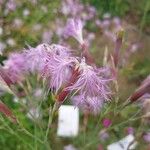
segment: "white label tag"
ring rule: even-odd
[[[63,137],[74,137],[78,135],[79,125],[79,109],[76,107],[69,105],[62,105],[59,109],[58,114],[59,112],[58,123],[57,135]]]
[[[130,145],[129,149],[132,150],[130,149],[135,149],[135,148],[137,144],[137,142],[132,143],[134,140],[134,136],[130,134],[130,135],[127,136],[121,140],[110,145],[108,145],[107,150],[127,150],[128,146]]]

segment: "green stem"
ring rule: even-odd
[[[119,88],[117,79],[113,82],[115,82],[114,85],[115,83],[116,96],[115,103],[114,112],[115,114],[118,106],[119,98],[118,94],[119,96],[118,92],[119,94]]]
[[[23,132],[26,133],[26,134],[34,139],[35,139],[39,142],[43,144],[43,141],[38,138],[30,133],[27,129],[25,129],[21,123],[17,120],[18,123],[21,128],[21,131],[25,131]]]
[[[37,150],[37,139],[34,138],[34,144],[35,150]],[[34,136],[37,137],[36,129],[37,131],[36,127],[36,124],[34,124]]]
[[[44,143],[47,143],[48,137],[48,136],[50,129],[54,116],[56,110],[58,110],[59,106],[59,105],[56,101],[53,108],[49,110],[49,116],[47,128],[45,136]]]
[[[49,110],[49,116],[47,128],[45,136],[45,140],[44,141],[46,142],[48,138],[48,135],[50,130],[50,126],[51,126],[54,115],[54,108],[51,112],[51,110]]]
[[[150,1],[148,0],[147,1],[147,2],[145,6],[144,12],[140,26],[140,33],[142,33],[143,27],[144,27],[147,14],[150,8]]]
[[[104,131],[109,131],[115,129],[113,128],[118,127],[127,123],[130,121],[135,121],[141,118],[142,117],[138,117],[133,119],[133,116],[136,116],[134,115],[127,120],[116,125],[112,126]],[[99,139],[96,140],[91,142],[87,144],[83,147],[83,150],[85,149],[85,150],[90,146],[94,144],[99,143]]]
[[[24,139],[20,136],[16,133],[18,132],[16,132],[12,129],[11,128],[6,122],[5,124],[5,121],[1,115],[0,119],[3,123],[6,128],[7,126],[7,129],[5,128],[6,131],[13,135],[14,135],[19,139],[26,145],[28,145],[32,150],[33,148],[29,143],[24,140],[26,139]]]

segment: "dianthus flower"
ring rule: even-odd
[[[35,48],[30,47],[28,50],[25,50],[26,66],[27,65],[29,72],[34,73],[36,72],[41,73],[41,72],[43,69],[46,62],[47,54],[46,47],[45,49],[45,44],[41,44],[39,45]]]
[[[48,50],[49,54],[47,57],[45,66],[43,72],[43,76],[45,76],[49,81],[50,88],[56,92],[60,89],[63,84],[67,83],[67,82],[71,76],[73,67],[77,61],[78,60],[74,57],[70,56],[70,53],[68,49],[60,45],[56,45],[54,44],[50,46],[49,46],[47,50]]]
[[[69,19],[66,26],[65,31],[66,32],[64,32],[66,37],[72,36],[73,37],[82,45],[84,43],[82,30],[83,28],[83,24],[81,20],[77,19]]]
[[[14,81],[14,83],[23,79],[24,78],[24,74],[27,72],[26,63],[25,57],[24,54],[20,53],[12,53],[8,58],[5,62],[4,60],[4,68],[7,73],[7,74],[12,81],[13,83]]]
[[[78,93],[78,95],[73,97],[72,99],[74,104],[82,109],[89,110],[87,111],[91,111],[95,114],[98,113],[103,105],[104,102],[109,100],[111,92],[110,91],[110,87],[109,89],[108,83],[110,80],[111,79],[106,79],[102,76],[100,74],[97,70],[91,66],[87,65],[84,60],[79,64],[79,70],[80,74],[77,81],[71,86],[66,89],[67,90],[74,91]]]

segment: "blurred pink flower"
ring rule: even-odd
[[[107,133],[105,129],[102,129],[99,133],[99,137],[101,141],[105,141],[106,140],[110,137],[108,133],[108,131]]]
[[[39,45],[35,48],[30,47],[27,51],[26,49],[25,52],[24,52],[26,60],[27,60],[26,63],[27,66],[29,71],[32,73],[39,72],[40,74],[43,69],[45,65],[47,57],[48,52],[47,51],[44,44],[41,44]]]
[[[144,134],[143,137],[143,138],[146,142],[150,143],[150,132],[148,132]]]
[[[30,2],[35,5],[36,4],[38,3],[38,0],[31,0]]]
[[[81,14],[81,12],[83,12],[84,7],[82,3],[81,4],[79,0],[64,0],[62,3],[61,7],[61,11],[64,15],[68,16],[66,15],[69,15],[73,17],[79,15],[77,14]]]
[[[90,112],[94,114],[97,114],[101,109],[103,105],[104,101],[104,100],[99,97],[93,96],[89,97],[91,96],[86,96],[85,94],[82,94],[72,97],[72,101],[74,105],[79,107],[83,112],[86,111]]]
[[[106,128],[110,127],[112,123],[112,121],[110,119],[106,118],[102,121],[103,126]]]
[[[7,73],[10,78],[14,83],[23,79],[24,78],[24,74],[27,73],[26,60],[24,54],[18,53],[12,53],[12,55],[11,53],[6,61],[4,61],[4,69],[5,69]]]
[[[21,28],[23,24],[23,20],[19,18],[15,18],[13,21],[13,28],[20,29]]]
[[[83,24],[81,20],[79,19],[68,19],[66,27],[64,33],[65,35],[63,36],[67,37],[71,36],[75,38],[80,44],[83,44],[84,43],[83,38],[82,32],[83,26]]]
[[[104,19],[106,20],[103,20],[101,26],[103,27],[101,28],[107,29],[110,25],[110,20],[108,19]]]
[[[37,98],[41,98],[43,94],[44,94],[43,89],[39,88],[36,88],[34,91],[33,95]]]
[[[95,23],[99,28],[101,26],[102,22],[101,20],[97,19],[96,21],[95,19]]]
[[[66,145],[64,148],[64,150],[77,150],[73,145],[69,144],[70,145]]]
[[[86,38],[86,42],[85,42],[88,47],[90,46],[92,42],[95,38],[95,34],[93,33],[87,33]]]
[[[9,0],[6,4],[6,8],[11,11],[14,11],[15,10],[17,6],[15,0]]]
[[[113,22],[116,26],[120,26],[121,25],[121,21],[119,17],[114,17],[112,21],[113,21]]]
[[[106,35],[107,37],[108,38],[114,42],[116,41],[116,35],[110,31],[109,30],[105,30],[104,33],[105,37]]]
[[[42,42],[47,43],[51,43],[53,34],[54,33],[50,31],[46,31],[44,32],[43,33],[42,38]]]
[[[0,4],[1,6],[4,2],[4,0],[0,0]]]
[[[127,134],[134,134],[134,128],[132,127],[128,127],[127,130]]]

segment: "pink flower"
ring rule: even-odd
[[[76,83],[68,88],[68,89],[73,90],[77,90],[81,92],[82,94],[85,93],[87,95],[96,97],[97,96],[103,97],[106,101],[107,100],[109,99],[108,95],[110,94],[110,90],[107,84],[110,80],[106,79],[102,76],[100,76],[98,71],[94,68],[93,67],[86,64],[84,60],[82,60],[82,61],[79,65],[80,76]]]
[[[81,20],[77,19],[69,19],[66,26],[65,31],[64,33],[66,37],[72,36],[73,37],[82,45],[84,43],[82,31],[83,27],[83,22],[82,24]]]
[[[134,134],[134,128],[132,127],[128,127],[127,130],[127,134]]]
[[[1,5],[5,2],[3,0],[0,0],[0,5]]]
[[[15,10],[17,6],[15,1],[13,0],[9,0],[6,4],[6,8],[9,10],[14,11]]]
[[[150,143],[150,132],[146,132],[148,133],[144,134],[143,138],[145,141]]]
[[[39,88],[36,88],[34,91],[34,96],[37,98],[42,98],[43,93],[44,95],[43,89]]]
[[[112,121],[110,119],[106,118],[102,121],[103,126],[106,128],[110,127],[112,123]]]
[[[26,66],[27,65],[29,71],[32,73],[39,72],[40,74],[43,69],[46,62],[47,57],[48,53],[45,45],[47,44],[42,44],[40,45],[39,45],[35,48],[30,47],[28,50],[25,50]]]
[[[110,80],[105,78],[102,76],[100,74],[96,69],[91,66],[87,65],[82,59],[82,61],[79,65],[79,68],[80,74],[77,81],[71,86],[66,89],[67,90],[74,91],[80,94],[77,95],[79,96],[74,96],[72,99],[74,104],[79,107],[91,111],[95,114],[99,112],[104,102],[109,100],[111,92],[110,91],[110,87],[109,89],[108,83]]]
[[[79,94],[79,95],[72,97],[72,101],[74,105],[79,107],[82,111],[86,111],[91,112],[94,114],[97,114],[101,109],[104,103],[104,100],[99,97],[96,97],[92,96],[94,97],[87,96],[84,94]]]
[[[105,141],[106,140],[110,137],[108,132],[104,129],[102,129],[99,133],[99,139],[100,137],[101,141]]]
[[[95,23],[98,27],[102,25],[102,21],[98,19],[94,21],[96,22]]]
[[[105,19],[104,21],[103,19],[101,26],[102,24],[102,28],[107,29],[110,25],[110,20],[109,19]]]
[[[48,60],[47,58],[47,62],[45,66],[44,72],[44,76],[45,76],[50,79],[50,87],[57,92],[63,84],[67,83],[67,82],[71,76],[72,71],[72,67],[74,66],[76,60],[75,59],[75,58],[70,57],[66,57],[66,58],[59,56],[57,56],[53,55],[55,56],[50,56]]]
[[[77,16],[79,13],[80,15],[83,11],[83,4],[78,1],[80,0],[65,0],[63,1],[62,2],[61,11],[64,15],[68,16],[66,15]]]
[[[106,36],[114,42],[116,41],[116,35],[108,30],[105,30],[104,32],[105,36]]]
[[[112,21],[113,21],[113,22],[116,26],[120,26],[121,25],[121,21],[120,18],[116,17],[114,17]]]
[[[8,58],[5,62],[4,60],[4,68],[6,71],[9,77],[14,83],[18,81],[23,79],[25,74],[26,72],[27,74],[26,62],[24,54],[18,53],[12,53]]]
[[[35,48],[30,48],[30,49],[25,51],[25,54],[27,62],[26,61],[29,71],[33,73],[37,72],[43,74],[43,76],[49,79],[50,83],[49,83],[51,88],[56,90],[56,91],[60,88],[63,83],[67,83],[66,82],[70,76],[70,73],[71,67],[73,64],[75,60],[74,58],[70,57],[70,53],[68,49],[67,48],[60,45],[53,44],[51,45],[45,44],[41,44]]]
[[[77,59],[73,57],[71,57],[71,55],[68,49],[67,48],[60,45],[56,45],[54,44],[46,48],[48,49],[49,55],[47,57],[45,66],[43,70],[43,76],[50,80],[49,81],[50,88],[57,92],[61,87],[63,85],[68,81],[71,76],[73,67],[77,61]]]
[[[78,150],[72,145],[70,144],[66,146],[65,145],[64,150]]]
[[[45,31],[44,33],[43,31],[42,40],[44,43],[51,43],[52,40],[53,32],[49,31]]]

